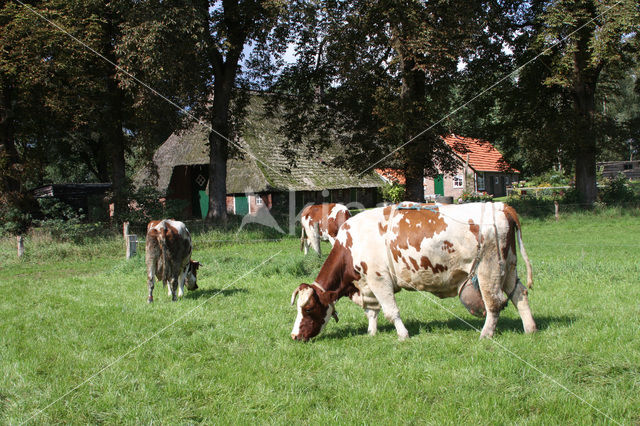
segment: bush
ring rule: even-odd
[[[638,198],[635,192],[631,187],[628,179],[624,174],[620,173],[617,177],[604,179],[604,186],[599,191],[598,197],[600,201],[607,205],[612,205],[633,202]]]
[[[396,204],[400,202],[404,199],[405,191],[405,186],[397,183],[386,183],[381,187],[379,189],[380,193],[383,200],[389,202]]]
[[[493,201],[493,195],[489,194],[485,192],[464,192],[461,197],[457,201],[458,203],[481,202],[488,202]]]
[[[146,224],[150,219],[173,218],[179,219],[184,215],[183,211],[188,206],[188,202],[184,200],[163,200],[163,196],[158,191],[151,187],[143,187],[132,193],[130,200],[128,212],[124,216],[122,220],[138,224]]]
[[[77,211],[72,207],[65,203],[54,198],[42,198],[37,200],[44,219],[33,221],[34,225],[39,226],[38,230],[32,230],[39,234],[43,234],[48,235],[57,240],[62,241],[72,241],[77,242],[100,235],[104,232],[104,228],[102,224],[98,223],[83,223],[86,217],[85,213],[81,210]]]

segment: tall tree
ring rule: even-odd
[[[247,101],[246,93],[236,89],[243,86],[246,81],[243,77],[241,66],[247,49],[250,53],[251,58],[245,62],[247,66],[263,70],[268,74],[271,70],[271,58],[279,56],[287,48],[284,39],[286,32],[281,25],[286,17],[286,2],[279,0],[231,0],[213,1],[199,0],[198,5],[205,29],[202,42],[205,47],[205,59],[213,77],[211,95],[201,115],[208,119],[212,129],[209,138],[210,157],[209,172],[209,209],[206,220],[213,221],[226,221],[226,165],[230,154],[236,145],[230,146],[229,141],[236,137],[238,130],[233,124],[241,121]],[[233,108],[234,117],[230,116]]]
[[[176,128],[183,113],[135,81],[134,74],[161,93],[165,93],[174,103],[189,106],[203,100],[208,72],[198,61],[203,52],[193,48],[193,38],[199,27],[199,9],[189,0],[152,1],[114,0],[107,2],[95,0],[83,1],[43,0],[23,5],[8,1],[0,10],[0,25],[4,29],[0,38],[0,74],[2,101],[8,107],[0,109],[4,171],[16,171],[18,163],[39,164],[40,171],[21,176],[23,186],[49,180],[112,181],[117,215],[121,214],[127,206],[128,185],[127,158],[132,150],[151,151],[156,143]]]
[[[443,119],[452,108],[452,84],[458,78],[460,60],[475,55],[479,40],[494,18],[501,15],[487,2],[461,2],[454,7],[447,1],[372,1],[357,2],[298,2],[298,16],[297,62],[285,70],[276,88],[286,95],[279,101],[284,102],[287,122],[283,127],[289,144],[308,143],[311,149],[320,149],[332,140],[338,139],[345,148],[344,164],[357,172],[369,171],[372,166],[401,168],[405,171],[407,199],[424,201],[423,176],[454,170],[455,164],[450,152],[439,136],[449,132],[449,122]]]
[[[570,102],[572,110],[567,115],[569,129],[565,135],[570,142],[564,145],[574,160],[576,187],[584,204],[591,205],[597,197],[596,181],[596,159],[598,152],[598,140],[603,136],[600,132],[602,117],[597,108],[596,101],[598,86],[602,79],[603,73],[629,60],[630,54],[637,53],[637,45],[634,41],[640,20],[640,5],[634,0],[577,0],[545,1],[534,27],[537,36],[532,39],[531,49],[542,53],[541,59],[548,68],[543,84],[551,88],[558,88],[559,102]]]

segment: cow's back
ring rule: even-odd
[[[368,210],[349,219],[339,232],[337,239],[341,244],[349,249],[355,269],[368,280],[391,280],[396,288],[430,291],[441,297],[455,296],[459,287],[466,278],[478,253],[480,242],[484,242],[483,248],[490,246],[489,241],[495,244],[494,217],[498,234],[504,233],[506,221],[503,203],[473,203],[460,205],[421,205],[406,209],[390,206]]]

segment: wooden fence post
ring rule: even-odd
[[[131,224],[127,221],[125,222],[123,222],[123,237],[126,243],[127,240],[127,236],[129,235],[129,224]]]
[[[559,221],[559,205],[557,201],[554,201],[555,213],[555,220],[558,221]]]
[[[19,258],[23,256],[24,254],[24,244],[23,237],[21,236],[17,236],[17,254]]]
[[[134,234],[129,234],[131,235],[127,235],[126,255],[126,259],[129,259],[136,255],[137,251],[137,236]]]

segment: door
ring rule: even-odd
[[[238,215],[244,215],[248,214],[249,210],[248,197],[246,196],[235,196],[235,214]]]
[[[444,175],[440,174],[434,178],[434,191],[436,195],[439,195],[444,196],[444,183],[443,176]]]
[[[192,216],[197,217],[206,218],[209,206],[209,202],[207,190],[208,178],[209,174],[207,165],[196,165],[191,167],[192,189]]]

